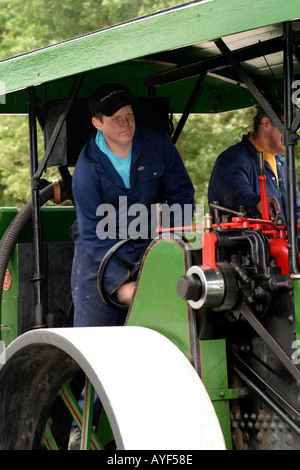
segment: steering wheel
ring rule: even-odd
[[[105,284],[104,280],[107,267],[113,257],[116,256],[118,257],[118,261],[123,267],[127,268],[127,275],[124,282],[136,281],[138,271],[140,266],[140,260],[134,263],[130,262],[119,255],[118,252],[125,244],[133,240],[130,238],[126,238],[128,239],[123,239],[118,242],[107,252],[99,266],[97,280],[97,284],[99,293],[103,301],[108,305],[116,309],[123,311],[128,309],[128,306],[119,303],[113,300],[107,292],[105,288]]]

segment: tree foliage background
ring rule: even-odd
[[[174,0],[63,0],[9,0],[0,0],[0,59],[6,58],[52,44],[140,16],[179,4]],[[199,115],[191,117],[185,127],[177,145],[196,188],[196,202],[206,204],[206,194],[209,177],[214,161],[222,150],[239,140],[244,129],[251,126],[251,121],[254,113],[253,109],[249,109],[216,115]],[[0,206],[13,206],[22,207],[30,198],[30,175],[28,129],[27,116],[0,116]],[[40,156],[43,151],[43,145],[40,141]],[[51,174],[45,176],[51,180]]]

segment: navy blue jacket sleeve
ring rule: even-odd
[[[75,206],[77,215],[78,233],[86,246],[87,254],[96,261],[100,262],[104,255],[111,245],[110,240],[99,240],[97,233],[97,226],[99,219],[97,213],[98,207],[103,204],[103,198],[101,188],[101,182],[96,173],[95,168],[95,163],[88,158],[88,153],[90,142],[83,149],[77,163],[73,176],[73,193]]]

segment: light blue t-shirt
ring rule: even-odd
[[[130,170],[131,162],[132,146],[131,146],[127,159],[122,158],[118,157],[111,152],[106,145],[104,137],[102,132],[98,130],[95,139],[96,144],[103,153],[105,153],[122,179],[126,188],[130,189]]]

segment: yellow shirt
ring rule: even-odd
[[[255,141],[253,138],[252,132],[249,137],[249,140],[254,146],[257,150],[259,152],[263,152],[264,156],[264,159],[268,164],[272,170],[276,177],[278,183],[277,165],[276,164],[275,154],[272,154],[269,152],[264,151]]]

